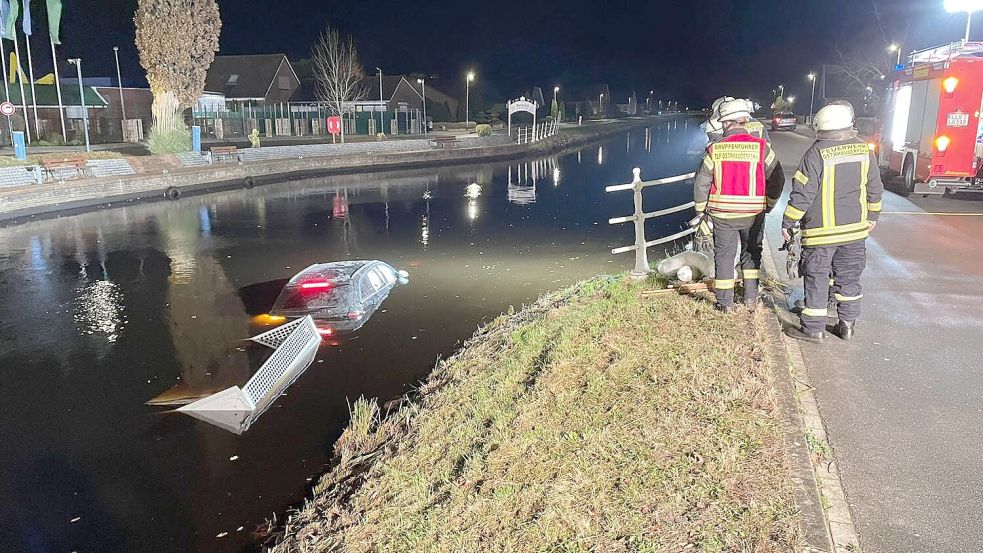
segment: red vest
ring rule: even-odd
[[[714,176],[708,201],[708,208],[711,213],[751,216],[763,212],[767,206],[766,194],[765,159],[767,149],[765,140],[741,133],[729,136],[716,143],[711,144],[708,148],[709,157],[713,164]]]

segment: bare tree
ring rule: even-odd
[[[184,148],[185,141],[190,148],[190,141],[182,116],[183,110],[194,105],[203,91],[207,72],[219,48],[219,37],[221,22],[218,6],[214,0],[139,0],[134,20],[136,28],[136,44],[153,96],[152,112],[154,121],[150,143],[152,151],[177,151]]]
[[[364,98],[367,93],[362,83],[364,71],[359,61],[356,46],[351,36],[342,37],[336,28],[328,26],[318,39],[312,51],[313,70],[316,81],[316,95],[318,99],[328,104],[331,112],[342,117],[348,104]],[[342,124],[341,140],[344,144],[344,124]]]

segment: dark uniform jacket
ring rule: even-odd
[[[715,160],[711,153],[711,147],[718,143],[709,144],[701,166],[695,178],[694,185],[694,198],[697,214],[706,211],[711,203],[711,190],[718,173],[717,165],[720,161]],[[766,141],[762,158],[764,167],[762,167],[765,178],[765,200],[763,208],[770,211],[782,194],[785,178],[780,164],[775,153]],[[758,214],[736,213],[730,213],[710,209],[710,213],[714,218],[716,225],[732,228],[745,228],[751,225]],[[750,135],[745,129],[740,128],[724,131],[724,139],[738,135]],[[718,193],[723,183],[718,183]]]
[[[766,140],[769,144],[771,144],[769,135],[766,128],[761,122],[754,118],[752,118],[745,124],[745,128],[752,136]]]
[[[869,233],[869,222],[876,221],[881,209],[881,201],[884,188],[880,176],[878,164],[867,143],[857,137],[856,130],[818,132],[816,141],[805,154],[793,179],[788,206],[784,214],[783,228],[792,228],[797,221],[801,224],[803,246],[827,246],[843,244],[866,239]]]

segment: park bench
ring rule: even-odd
[[[210,147],[209,152],[213,160],[218,161],[227,158],[237,161],[241,161],[241,155],[236,146],[218,146],[214,147]]]
[[[429,145],[433,148],[452,148],[456,146],[457,142],[457,138],[454,136],[434,136],[429,139]]]
[[[74,170],[79,177],[84,177],[88,176],[87,160],[81,156],[66,157],[41,159],[40,164],[47,180],[65,180],[63,172],[67,170]],[[56,172],[62,172],[61,178],[56,178]]]

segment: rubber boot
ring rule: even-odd
[[[807,333],[794,326],[787,326],[784,330],[784,334],[789,337],[797,340],[820,344],[824,342],[825,336],[825,332]]]
[[[833,332],[840,338],[844,340],[850,340],[854,337],[855,331],[855,321],[844,321],[840,320],[834,327]]]

